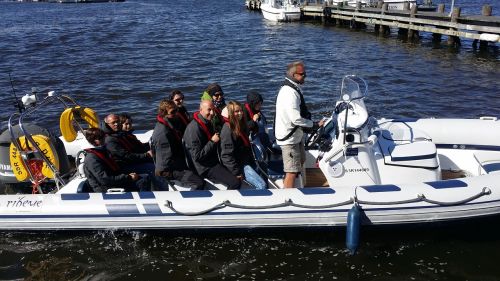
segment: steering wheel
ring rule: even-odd
[[[325,128],[325,126],[321,126],[313,133],[309,135],[306,141],[306,147],[311,147],[315,145],[315,144],[319,144],[319,142],[323,135]]]

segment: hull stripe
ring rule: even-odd
[[[90,198],[90,194],[86,193],[77,193],[75,194],[69,193],[65,194],[61,194],[61,200],[87,200]]]
[[[146,214],[151,215],[159,215],[163,214],[163,213],[160,208],[158,204],[143,204],[144,208],[146,212]]]
[[[106,208],[109,214],[113,216],[114,215],[140,215],[140,213],[136,205],[137,204],[106,204]]]

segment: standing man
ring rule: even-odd
[[[287,67],[286,78],[277,96],[276,103],[276,112],[274,126],[274,130],[277,143],[282,149],[285,177],[283,183],[285,188],[294,188],[295,179],[300,172],[305,161],[304,135],[303,128],[312,128],[314,124],[311,119],[311,115],[306,106],[300,85],[304,83],[306,75],[305,64],[300,61],[291,62]],[[320,121],[319,126],[324,125]]]

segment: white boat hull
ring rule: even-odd
[[[275,22],[283,22],[296,21],[300,20],[301,16],[301,11],[299,7],[295,7],[289,6],[279,8],[275,8],[268,4],[261,4],[261,9],[264,19]]]
[[[192,229],[278,227],[345,226],[347,213],[353,204],[353,197],[362,208],[367,218],[363,223],[375,225],[421,223],[462,219],[500,214],[500,173],[487,175],[462,179],[403,185],[376,185],[357,187],[286,189],[269,190],[152,192],[103,194],[97,193],[68,193],[36,195],[4,195],[0,197],[0,229],[24,230],[95,229]]]

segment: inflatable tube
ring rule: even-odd
[[[10,148],[10,163],[15,176],[18,181],[24,181],[28,179],[30,175],[24,163],[21,158],[21,154],[13,143],[11,143]],[[59,160],[57,154],[50,141],[49,137],[42,135],[33,135],[32,137],[41,150],[41,151],[56,168],[59,169]],[[27,145],[29,141],[23,136],[18,139],[21,149],[25,152],[30,152],[34,150],[34,148],[31,144]],[[42,175],[48,178],[54,178],[54,174],[48,165],[44,162],[42,166]]]
[[[98,128],[99,119],[98,116],[94,110],[90,108],[85,108],[78,106],[70,108],[66,108],[63,112],[60,117],[60,127],[61,133],[65,141],[70,142],[74,141],[77,135],[77,131],[74,126],[73,122],[75,121],[75,114],[79,116],[83,120],[92,128]]]

